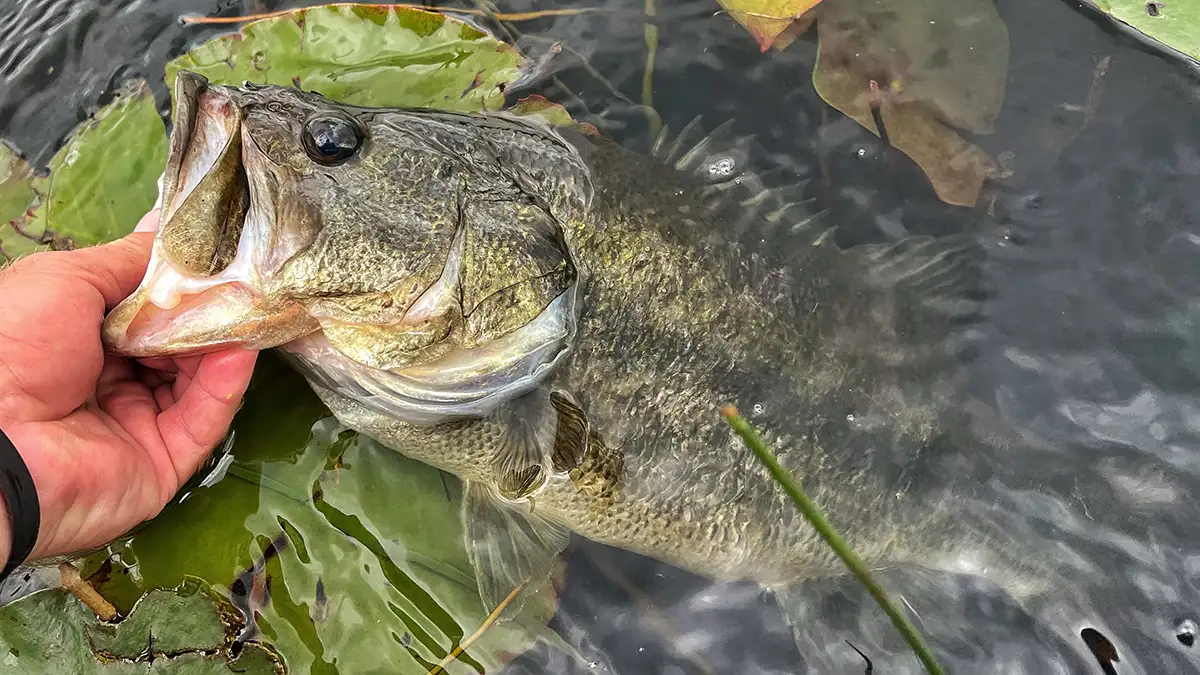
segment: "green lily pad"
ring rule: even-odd
[[[1200,5],[1191,0],[1083,0],[1083,4],[1106,15],[1118,25],[1144,37],[1158,47],[1174,54],[1194,61],[1200,61]]]
[[[32,252],[38,248],[38,240],[28,236],[16,228],[24,218],[28,210],[38,198],[35,186],[37,179],[31,167],[18,152],[4,143],[0,143],[0,229],[0,261],[12,260]]]
[[[228,651],[233,635],[220,608],[207,593],[194,587],[190,592],[154,591],[146,594],[128,617],[116,624],[103,624],[80,601],[66,591],[58,589],[39,591],[0,609],[0,674],[27,675],[143,675],[150,673],[165,675],[228,675],[235,672],[250,675],[277,675],[281,666],[270,653],[253,642],[246,644],[236,658]]]
[[[167,81],[170,85],[181,68],[190,70],[220,84],[239,84],[245,81],[300,87],[345,103],[369,106],[420,106],[472,112],[502,107],[504,87],[518,79],[529,62],[514,48],[462,22],[427,11],[386,6],[330,5],[310,8],[249,23],[235,34],[212,40],[167,65]]]
[[[290,672],[369,673],[385,662],[393,673],[425,673],[485,620],[487,612],[480,601],[475,577],[463,545],[459,513],[461,498],[458,480],[342,428],[324,409],[297,374],[285,370],[255,389],[235,422],[234,460],[223,481],[195,489],[110,554],[131,567],[97,588],[122,610],[144,589],[170,587],[197,576],[227,595],[249,598],[246,605],[258,613],[258,624],[269,641],[285,658]],[[464,673],[496,667],[540,638],[560,643],[545,625],[554,608],[546,603],[525,607],[515,620],[494,625],[449,670]],[[267,561],[261,559],[266,542],[281,541]],[[250,591],[255,585],[270,590],[264,598]]]
[[[86,572],[111,562],[112,573],[95,577],[97,589],[124,612],[149,593],[198,578],[232,601],[252,620],[250,631],[280,654],[290,673],[376,673],[384,663],[389,673],[425,673],[487,618],[462,540],[458,480],[341,428],[298,375],[264,354],[244,407],[238,414],[228,456],[220,459],[218,478],[197,480],[155,519],[86,561]],[[167,83],[184,67],[217,83],[238,85],[245,80],[299,86],[347,103],[383,106],[424,106],[464,111],[493,110],[503,105],[503,90],[521,76],[527,61],[513,48],[459,21],[419,10],[328,5],[250,23],[236,33],[211,40],[168,64]],[[105,212],[106,220],[84,233],[69,231],[77,243],[120,237],[152,205],[167,151],[162,123],[142,85],[133,88],[86,125],[51,163],[51,177],[37,212],[54,228],[91,209]],[[447,669],[454,674],[492,670],[539,639],[566,647],[546,626],[555,601],[543,592],[510,619],[491,627]],[[515,106],[513,113],[537,115],[554,125],[572,123],[564,108],[533,97]],[[99,201],[128,206],[119,216]],[[72,624],[88,625],[86,615],[68,614]],[[105,154],[105,146],[121,148],[116,160]]]
[[[134,80],[117,93],[115,99],[75,130],[49,163],[49,177],[35,177],[30,167],[6,146],[0,152],[0,216],[7,227],[0,239],[5,258],[10,261],[40,248],[64,249],[110,241],[131,232],[140,218],[152,207],[157,196],[157,181],[166,163],[167,135],[150,90],[145,81]]]

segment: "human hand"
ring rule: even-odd
[[[134,361],[104,352],[100,331],[106,312],[135,290],[146,270],[158,214],[154,210],[141,220],[135,233],[108,244],[71,251],[39,253],[26,257],[0,272],[0,297],[5,301],[0,317],[0,429],[9,437],[28,466],[36,486],[41,512],[39,537],[31,560],[100,546],[157,514],[223,438],[248,386],[257,352],[237,349],[178,359],[160,358]],[[0,567],[9,556],[10,539],[8,513],[0,499]]]

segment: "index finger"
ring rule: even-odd
[[[253,350],[232,349],[227,351],[208,354],[201,357],[195,373],[179,396],[175,404],[160,414],[158,418],[159,429],[175,470],[179,486],[192,475],[226,433],[248,387],[257,355]]]

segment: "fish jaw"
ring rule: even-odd
[[[148,268],[138,288],[107,315],[101,336],[108,351],[130,357],[177,356],[235,347],[262,349],[278,346],[317,330],[319,326],[299,303],[263,292],[264,281],[255,263],[269,236],[273,210],[264,195],[256,200],[255,181],[247,177],[245,146],[253,142],[245,135],[235,89],[209,86],[205,77],[182,71],[175,82],[176,113],[170,141],[170,154],[162,180],[160,224],[153,243]]]

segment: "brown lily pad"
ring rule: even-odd
[[[961,206],[974,206],[986,180],[1001,180],[1010,174],[986,152],[963,138],[958,129],[979,134],[990,133],[1004,99],[1009,49],[1007,30],[990,0],[828,0],[818,9],[819,53],[813,79],[817,92],[827,103],[879,136],[879,130],[871,108],[878,108],[889,142],[921,167],[942,201]]]

